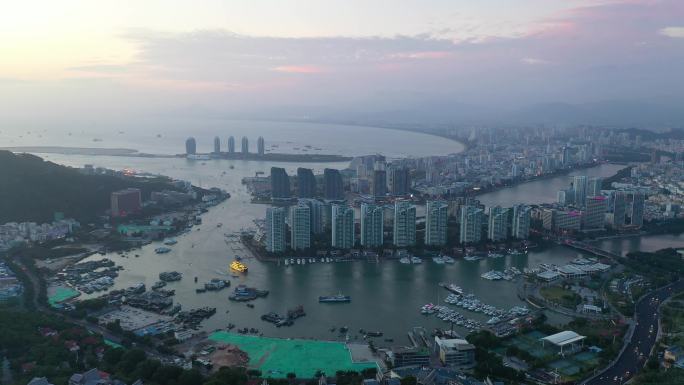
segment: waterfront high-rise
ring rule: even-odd
[[[300,199],[299,202],[301,204],[305,204],[309,207],[310,213],[310,228],[311,232],[315,234],[319,234],[323,233],[324,227],[324,211],[325,207],[324,203],[318,200],[314,199]]]
[[[524,205],[517,205],[513,207],[513,214],[511,231],[514,238],[521,240],[527,239],[529,236],[531,216],[531,207]]]
[[[266,248],[268,252],[277,253],[284,252],[286,248],[286,224],[285,220],[286,216],[286,212],[284,208],[280,207],[269,207],[266,211]]]
[[[334,204],[331,209],[332,219],[331,217],[332,227],[332,247],[340,249],[349,249],[354,247],[355,240],[354,209],[346,205],[340,204]]]
[[[300,203],[290,208],[290,232],[291,238],[290,245],[291,249],[295,250],[308,249],[311,245],[311,215],[310,207],[305,203]]]
[[[241,151],[244,155],[245,154],[249,153],[249,141],[247,137],[245,136],[243,136],[241,142]]]
[[[221,151],[221,144],[220,139],[217,135],[214,139],[214,151],[212,151],[216,154],[219,154]]]
[[[613,209],[612,224],[614,229],[619,229],[625,226],[626,222],[627,200],[627,194],[623,191],[615,191],[613,198]]]
[[[573,181],[574,203],[579,206],[583,207],[586,203],[587,191],[587,176],[574,176]]]
[[[425,245],[430,246],[443,246],[447,244],[448,210],[448,204],[443,201],[428,201],[426,207],[425,241]]]
[[[461,208],[460,233],[459,240],[461,244],[477,243],[481,240],[484,211],[479,207],[472,205],[466,205]]]
[[[600,195],[596,196],[587,196],[586,203],[582,218],[583,223],[582,224],[584,229],[603,229],[605,225],[605,217],[607,209],[607,202],[606,197]]]
[[[414,246],[416,243],[416,207],[409,202],[405,201],[396,201],[394,210],[393,233],[393,245],[397,247],[405,247]]]
[[[603,183],[603,178],[601,177],[592,177],[588,179],[587,190],[587,196],[600,196],[601,194],[602,187]]]
[[[297,196],[301,198],[313,198],[316,193],[316,180],[312,170],[308,168],[301,168],[301,167],[297,169]]]
[[[228,139],[228,153],[232,154],[235,153],[235,138],[232,136],[231,135]]]
[[[562,231],[580,231],[582,214],[576,210],[563,210],[548,208],[550,209],[544,209],[542,216],[543,224],[544,229],[557,232]]]
[[[344,199],[344,195],[343,182],[342,177],[339,170],[335,169],[325,168],[324,171],[324,186],[325,192],[324,197],[328,200],[340,200]]]
[[[393,166],[390,170],[391,187],[391,191],[392,195],[397,196],[404,196],[409,194],[410,190],[410,176],[408,168],[402,167]]]
[[[383,229],[384,221],[384,207],[371,204],[363,203],[361,206],[361,233],[360,242],[363,247],[372,248],[377,248],[382,246],[384,241]]]
[[[509,210],[505,208],[498,206],[494,206],[489,209],[488,228],[488,234],[487,232],[488,239],[494,242],[499,242],[507,239],[508,233],[509,214]]]
[[[186,153],[188,155],[195,155],[196,153],[196,141],[194,137],[190,137],[185,141]]]
[[[373,172],[373,178],[371,187],[372,189],[372,195],[375,197],[384,197],[387,193],[387,177],[385,169],[375,169]]]
[[[265,142],[263,137],[261,135],[257,140],[257,149],[258,155],[263,156],[265,152]]]
[[[291,197],[290,185],[289,176],[284,168],[276,167],[271,167],[271,194],[272,198],[279,199],[285,199]]]
[[[643,220],[644,210],[645,201],[644,194],[640,192],[632,192],[631,208],[630,225],[640,228],[643,224]]]

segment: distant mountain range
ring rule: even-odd
[[[367,125],[419,127],[428,126],[498,125],[503,126],[550,125],[581,125],[612,126],[620,128],[684,128],[684,109],[677,101],[666,99],[649,101],[631,100],[616,100],[579,104],[555,102],[535,104],[520,108],[511,109],[496,108],[472,104],[453,102],[447,99],[417,99],[416,103],[398,102],[382,102],[377,105],[361,104],[353,104],[330,106],[310,105],[306,106],[296,105],[261,108],[257,111],[221,112],[196,106],[183,109],[183,114],[210,116],[224,118],[311,121]]]

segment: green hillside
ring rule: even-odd
[[[59,165],[30,154],[16,154],[6,151],[0,151],[0,224],[13,221],[20,222],[24,221],[47,222],[52,220],[54,212],[62,212],[67,216],[85,222],[92,220],[109,208],[111,192],[130,187],[142,188],[143,199],[149,198],[151,192],[166,189],[172,189],[167,180],[161,178],[148,180],[100,175],[84,175],[76,169]]]

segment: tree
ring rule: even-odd
[[[417,385],[417,378],[413,376],[406,376],[400,380],[400,384],[403,385]]]

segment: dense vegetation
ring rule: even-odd
[[[684,370],[675,368],[666,371],[648,370],[636,377],[633,382],[636,385],[679,385],[684,384]]]
[[[627,254],[626,258],[622,261],[623,265],[635,273],[643,275],[650,279],[656,287],[662,286],[678,279],[684,274],[684,261],[681,256],[673,249],[663,249],[654,253],[646,252],[635,252]]]
[[[9,361],[16,383],[25,384],[32,376],[48,376],[54,384],[64,383],[72,373],[82,371],[97,364],[99,351],[105,347],[101,336],[91,335],[85,330],[65,322],[58,318],[39,312],[31,312],[4,310],[0,313],[0,348]],[[79,345],[79,352],[71,352],[66,345],[72,341]],[[40,327],[52,329],[57,335],[42,335],[39,331]]]
[[[166,179],[153,179],[129,178],[110,175],[84,175],[76,169],[55,164],[33,155],[25,154],[14,154],[8,151],[0,151],[0,213],[0,223],[15,221],[20,222],[26,221],[47,222],[51,221],[55,212],[63,212],[66,216],[85,222],[90,221],[102,214],[109,207],[111,192],[131,187],[141,188],[143,194],[143,199],[148,198],[151,192],[157,190],[170,189]]]

